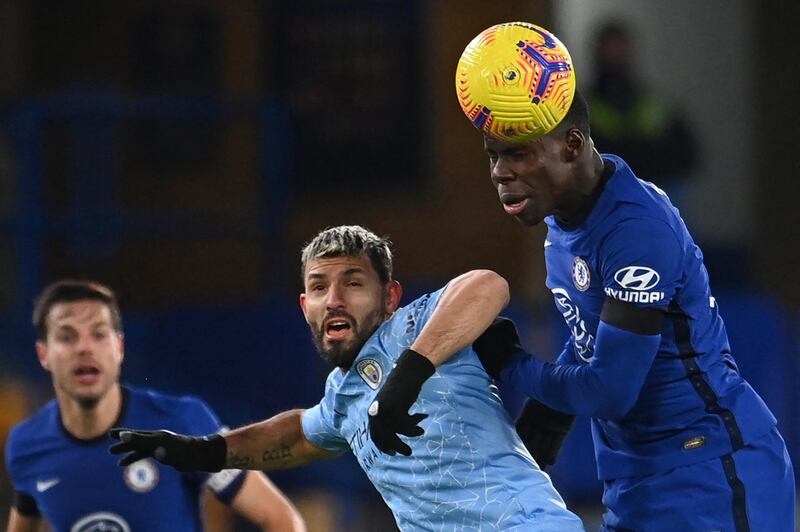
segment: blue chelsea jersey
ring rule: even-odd
[[[777,422],[759,396],[739,374],[731,352],[717,302],[712,295],[702,253],[689,234],[679,214],[664,193],[653,184],[637,178],[621,158],[603,154],[604,164],[613,170],[599,198],[586,220],[577,229],[564,230],[551,215],[546,220],[548,230],[545,242],[546,283],[570,331],[575,363],[589,363],[594,355],[594,344],[604,299],[611,298],[643,307],[658,307],[666,313],[658,352],[634,407],[619,420],[592,419],[592,425],[599,476],[604,479],[650,474],[726,454],[770,430]]]
[[[103,530],[115,532],[138,531],[203,531],[200,515],[200,493],[206,483],[225,503],[233,498],[243,484],[245,472],[228,470],[210,476],[206,473],[183,473],[149,459],[142,460],[123,468],[117,465],[119,457],[111,454],[109,448],[113,441],[106,436],[81,441],[68,433],[62,424],[57,402],[53,399],[38,412],[11,430],[6,451],[7,468],[18,497],[26,500],[24,515],[36,515],[36,511],[47,520],[55,531],[84,532]],[[202,435],[218,432],[221,427],[217,418],[201,400],[190,397],[173,397],[142,389],[123,387],[123,403],[117,426],[136,428],[164,427],[179,433]]]
[[[429,414],[420,424],[426,432],[420,438],[404,438],[413,451],[410,457],[382,454],[370,440],[368,428],[368,408],[402,352],[410,346],[430,317],[443,289],[420,298],[400,309],[370,337],[347,372],[334,368],[327,380],[324,398],[319,404],[305,412],[303,419],[304,435],[316,446],[334,452],[351,450],[392,511],[401,530],[462,531],[519,530],[564,531],[583,530],[580,520],[566,508],[547,475],[540,470],[518,438],[511,419],[503,407],[495,388],[471,348],[465,348],[439,367],[433,376],[427,380],[410,412]]]

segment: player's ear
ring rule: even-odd
[[[47,356],[47,345],[46,341],[40,340],[35,343],[35,347],[38,359],[40,364],[45,370],[50,371],[49,364]]]
[[[403,291],[401,284],[395,280],[391,280],[388,284],[385,305],[386,305],[385,309],[387,314],[393,314],[400,305]]]
[[[581,130],[574,128],[570,128],[565,135],[565,158],[566,162],[574,162],[582,153],[586,145],[586,138]]]
[[[123,333],[118,333],[117,335],[119,343],[120,358],[120,362],[121,364],[125,357],[125,338]]]
[[[304,292],[299,295],[299,301],[301,309],[304,315],[304,317],[307,323],[308,323],[308,317],[306,305],[306,295]]]

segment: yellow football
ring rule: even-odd
[[[542,137],[554,129],[567,113],[573,100],[576,84],[574,68],[567,48],[550,32],[534,24],[523,22],[510,22],[496,25],[484,30],[467,45],[458,62],[455,80],[457,97],[462,110],[475,127],[496,138],[517,142],[527,141]]]

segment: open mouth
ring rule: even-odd
[[[74,375],[78,378],[79,383],[84,384],[88,384],[92,383],[96,381],[100,374],[100,370],[93,366],[80,366],[74,371]]]
[[[504,209],[507,214],[516,216],[522,212],[528,204],[529,200],[528,198],[520,196],[512,196],[510,195],[506,197],[501,197]]]
[[[352,328],[349,322],[343,318],[333,318],[326,323],[325,328],[325,336],[330,340],[341,340],[348,336]]]

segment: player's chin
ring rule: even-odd
[[[74,400],[84,408],[89,409],[97,405],[104,396],[107,390],[90,389],[92,390],[85,389],[81,389],[75,391],[71,394]]]
[[[527,227],[533,227],[537,225],[543,221],[543,217],[536,213],[528,211],[524,211],[519,214],[514,216],[514,217],[522,226]]]
[[[348,369],[352,364],[359,350],[354,345],[355,342],[350,342],[339,340],[334,341],[330,340],[326,340],[324,348],[321,354],[324,360],[334,366],[344,369]]]
[[[352,341],[350,337],[336,338],[331,338],[326,335],[323,338],[323,346],[326,352],[330,352],[333,353],[345,350]]]

